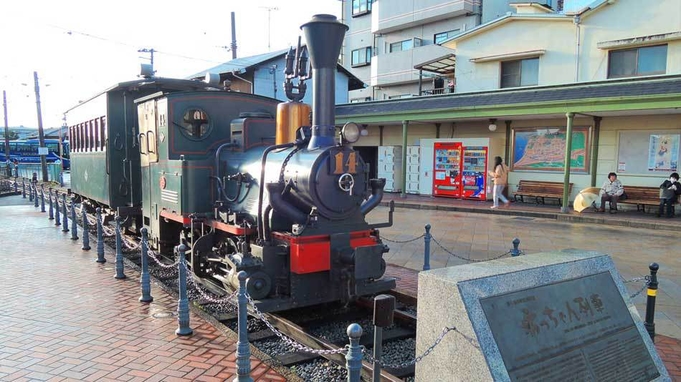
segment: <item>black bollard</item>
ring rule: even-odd
[[[26,193],[25,180],[26,179],[22,178],[22,198],[26,199]]]
[[[48,190],[49,208],[49,220],[54,220],[54,213],[52,197],[52,190],[51,186]]]
[[[71,236],[71,240],[78,240],[79,238],[77,234],[77,222],[76,218],[75,201],[75,196],[72,196],[71,201],[71,213],[72,227],[71,231],[72,235]]]
[[[89,251],[91,248],[89,244],[89,237],[88,222],[86,209],[84,203],[82,208],[83,228],[83,234],[82,247],[81,249],[85,251]]]
[[[106,261],[104,254],[103,230],[102,224],[101,213],[101,207],[96,208],[97,230],[97,258],[96,262],[101,263],[105,263]]]
[[[148,252],[148,231],[146,227],[142,227],[141,232],[142,235],[141,244],[141,296],[139,299],[140,302],[149,303],[153,301],[153,297],[151,295],[150,277],[148,269],[148,258],[147,260]]]
[[[383,328],[390,326],[393,324],[395,306],[395,296],[382,294],[375,297],[374,302],[374,314],[373,318],[374,330],[374,347],[373,356],[374,360],[373,367],[373,381],[380,381],[381,368],[380,361],[382,354],[382,340]]]
[[[34,207],[39,207],[39,200],[38,195],[37,182],[34,182],[33,185],[33,191]]]
[[[657,292],[658,288],[657,273],[659,269],[659,265],[656,263],[652,263],[649,265],[650,275],[650,281],[648,285],[647,294],[646,313],[646,317],[644,325],[653,342],[655,338],[655,326],[654,322],[655,306]]]
[[[512,257],[516,257],[520,255],[521,253],[520,249],[519,251],[519,246],[520,242],[519,238],[515,238],[512,242],[513,248],[510,252]]]
[[[69,232],[68,217],[67,203],[66,198],[66,193],[62,194],[63,210],[63,215],[62,232],[67,233],[65,232]]]
[[[175,248],[179,256],[178,267],[178,280],[179,297],[178,302],[178,327],[175,332],[177,336],[190,336],[193,332],[189,325],[190,323],[189,308],[186,286],[187,270],[185,260],[185,253],[187,249],[186,245],[182,244]]]
[[[41,212],[46,212],[45,205],[45,197],[44,188],[41,184]]]
[[[124,273],[124,269],[122,249],[122,236],[120,226],[121,219],[120,215],[115,217],[116,225],[115,229],[116,233],[116,261],[115,266],[116,272],[114,278],[117,279],[124,279],[127,277]]]
[[[15,177],[14,186],[14,190],[15,194],[18,194],[18,184],[16,179]]]
[[[238,302],[238,334],[236,362],[237,370],[237,381],[253,382],[250,376],[251,369],[250,364],[250,347],[248,337],[248,330],[247,326],[248,316],[248,299],[246,295],[246,281],[248,277],[247,273],[244,271],[240,271],[237,275],[239,281]]]
[[[60,226],[61,224],[60,210],[59,201],[59,195],[58,191],[55,190],[54,199],[55,197],[55,226]]]
[[[28,187],[29,191],[29,202],[33,202],[33,194],[32,183],[29,183]]]
[[[430,264],[430,244],[432,237],[430,233],[431,226],[432,225],[428,224],[425,226],[424,243],[424,261],[423,270],[429,270],[431,269]]]

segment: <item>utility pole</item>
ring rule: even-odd
[[[39,143],[39,153],[41,160],[42,178],[43,182],[47,182],[49,180],[48,177],[46,157],[47,153],[46,152],[42,153],[40,151],[46,151],[44,137],[42,118],[40,98],[40,93],[38,77],[37,71],[34,71],[34,77],[35,89],[38,123]]]
[[[259,7],[265,9],[268,11],[268,52],[271,51],[271,11],[275,10],[275,11],[280,9],[277,7]]]
[[[4,133],[5,149],[5,153],[6,161],[10,162],[9,132],[8,121],[7,109],[6,92],[7,91],[3,90],[3,99],[4,121],[4,126],[5,128]]]
[[[155,50],[152,48],[150,49],[144,48],[140,49],[139,48],[138,52],[143,53],[150,53],[150,62],[152,70],[152,76],[155,71],[154,68],[154,54]]]

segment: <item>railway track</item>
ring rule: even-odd
[[[264,313],[260,316],[254,312],[250,312],[249,323],[249,342],[276,361],[280,365],[297,372],[306,368],[300,365],[312,364],[321,365],[331,370],[320,372],[325,376],[305,380],[315,381],[345,379],[345,356],[341,351],[349,341],[345,330],[350,323],[359,323],[364,331],[359,343],[371,354],[373,346],[373,330],[372,319],[373,299],[361,298],[353,304],[344,307],[337,304],[322,307],[304,308],[278,313]],[[389,348],[391,343],[411,340],[414,344],[416,335],[416,300],[412,297],[394,293],[398,304],[394,313],[395,325],[383,329],[383,349]],[[237,327],[237,315],[236,308],[207,301],[192,288],[188,288],[190,302],[212,316],[216,320],[235,332]],[[163,268],[150,261],[150,274],[167,289],[177,294],[177,270]],[[381,369],[381,381],[394,382],[407,380],[414,375],[414,364],[400,369],[387,367]],[[130,250],[123,246],[124,257],[139,269],[140,263],[139,250]],[[315,351],[303,351],[292,346],[276,344],[278,342],[286,343],[275,333],[278,332],[297,343]],[[362,380],[372,381],[373,364],[368,362],[366,355],[363,361]],[[115,247],[115,237],[104,237],[105,242],[111,247]],[[133,235],[126,235],[126,239],[131,242],[136,242],[140,239]],[[406,345],[411,353],[404,356],[408,359],[413,359],[415,350]],[[96,235],[96,227],[89,226],[90,232]],[[384,363],[397,364],[402,362],[394,362],[384,359]],[[264,319],[271,324],[271,328],[264,324]],[[332,373],[333,377],[325,373]]]

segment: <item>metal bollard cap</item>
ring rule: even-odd
[[[354,324],[349,325],[346,332],[349,337],[354,339],[358,339],[362,336],[363,331],[362,327],[358,324],[356,323],[352,323]]]
[[[142,235],[147,235],[148,233],[148,229],[146,227],[142,227],[140,231]]]
[[[237,275],[239,281],[246,281],[248,277],[248,273],[245,271],[239,271]]]

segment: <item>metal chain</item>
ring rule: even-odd
[[[126,248],[130,250],[137,250],[141,245],[141,241],[137,243],[134,243],[134,241],[128,237],[122,236],[122,241]],[[134,244],[130,244],[131,241]]]
[[[473,346],[479,349],[477,341],[460,332],[456,327],[445,327],[442,332],[431,346],[421,355],[409,361],[396,364],[391,364],[385,363],[380,360],[378,362],[381,367],[386,368],[402,369],[408,367],[417,363],[430,354],[441,342],[450,331],[455,331],[465,339]],[[375,360],[369,351],[362,345],[362,350],[367,361],[371,363],[375,363]]]
[[[384,240],[391,243],[402,244],[413,242],[426,236],[423,234],[419,236],[411,239],[405,240],[403,241],[390,239],[382,235],[380,236],[381,240]]]
[[[634,294],[630,295],[630,299],[634,299],[635,298],[639,295],[645,290],[647,289],[651,281],[651,277],[649,276],[640,277],[628,280],[625,280],[621,275],[620,278],[621,278],[623,283],[629,283],[636,282],[645,281],[643,286],[636,292]]]
[[[444,251],[450,255],[456,258],[469,262],[482,262],[494,260],[499,259],[512,253],[511,250],[507,251],[507,252],[492,258],[484,259],[481,260],[466,258],[456,254],[443,247],[434,237],[430,238]],[[519,254],[524,256],[524,252],[520,251]]]
[[[255,303],[249,294],[246,291],[245,294],[257,317],[278,337],[285,343],[297,350],[319,355],[340,354],[346,354],[348,350],[347,348],[343,348],[327,350],[315,349],[302,345],[286,336],[273,326],[267,319],[262,312],[260,312]]]
[[[149,249],[147,253],[157,264],[163,268],[167,268],[166,269],[175,267],[179,264],[179,260],[178,260],[171,264],[167,265],[163,263],[156,257],[157,255],[153,250]]]
[[[233,292],[229,296],[218,299],[214,298],[206,293],[202,287],[191,277],[191,272],[187,266],[186,262],[180,263],[185,269],[188,275],[187,279],[189,282],[200,295],[204,299],[209,302],[221,305],[224,303],[228,303],[235,306],[237,305],[236,302],[231,301],[238,293],[238,289]]]

